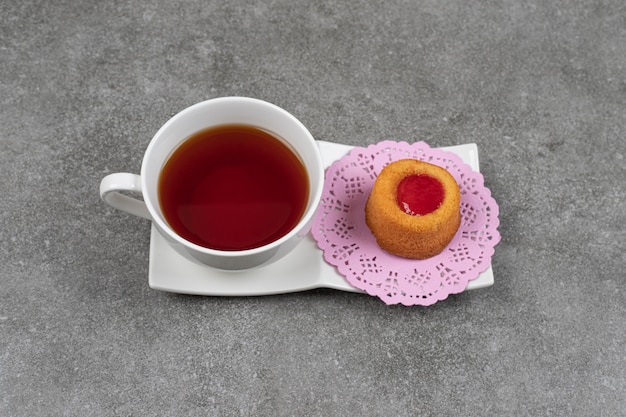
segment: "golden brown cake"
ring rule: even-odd
[[[450,242],[458,230],[460,223],[460,193],[458,184],[449,172],[443,168],[426,162],[410,159],[406,159],[390,163],[379,173],[367,202],[365,211],[366,223],[376,238],[378,245],[387,252],[406,258],[425,259],[439,254]]]

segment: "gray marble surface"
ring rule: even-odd
[[[363,1],[108,1],[0,1],[0,415],[5,416],[392,416],[626,416],[626,297],[624,265],[626,257],[626,7],[623,1]],[[486,183],[499,203],[502,239],[493,258],[495,286],[453,296],[430,307],[388,306],[370,296],[331,290],[252,298],[197,297],[159,292],[148,288],[149,223],[109,208],[98,199],[100,178],[117,171],[139,172],[144,149],[157,129],[172,115],[195,102],[226,95],[252,96],[272,102],[295,114],[319,140],[365,146],[386,139],[429,142],[434,147],[476,142]]]

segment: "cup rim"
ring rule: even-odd
[[[155,134],[151,140],[145,152],[141,169],[141,182],[144,193],[144,200],[153,222],[157,224],[158,228],[166,232],[170,238],[174,239],[178,243],[195,251],[208,255],[232,258],[260,254],[280,247],[283,243],[288,241],[301,232],[303,228],[310,224],[320,203],[323,190],[324,176],[324,167],[320,152],[314,137],[302,122],[286,110],[272,103],[259,99],[241,96],[225,96],[202,101],[185,108],[170,118]],[[257,105],[268,107],[284,116],[298,126],[314,146],[315,150],[313,157],[320,168],[317,173],[317,182],[313,179],[309,180],[311,184],[318,183],[317,190],[311,190],[310,203],[298,222],[292,229],[280,238],[262,246],[243,250],[222,250],[205,247],[194,243],[183,238],[172,229],[162,216],[158,214],[153,205],[159,202],[154,202],[146,195],[147,185],[147,178],[146,174],[148,159],[156,143],[164,130],[178,119],[188,113],[195,111],[198,107],[202,107],[216,102],[243,103],[253,103]]]

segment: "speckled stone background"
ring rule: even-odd
[[[227,1],[111,1],[26,0],[0,2],[0,416],[626,416],[626,159],[626,5],[622,0],[586,1],[325,1],[313,0]],[[428,308],[389,306],[370,296],[327,290],[254,298],[197,297],[158,292],[148,287],[149,223],[112,209],[98,199],[99,179],[116,171],[139,172],[144,149],[157,129],[172,115],[195,102],[224,95],[244,95],[268,100],[295,114],[317,139],[362,146],[386,139],[429,142],[433,147],[476,142],[486,183],[500,205],[502,240],[493,259],[495,286],[457,295]]]

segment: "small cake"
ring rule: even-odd
[[[374,235],[379,246],[386,251],[397,256],[414,259],[425,259],[436,255],[443,251],[453,238],[460,226],[460,192],[458,184],[449,172],[443,168],[426,162],[412,159],[405,159],[388,164],[379,174],[367,201],[365,211],[366,223]]]

